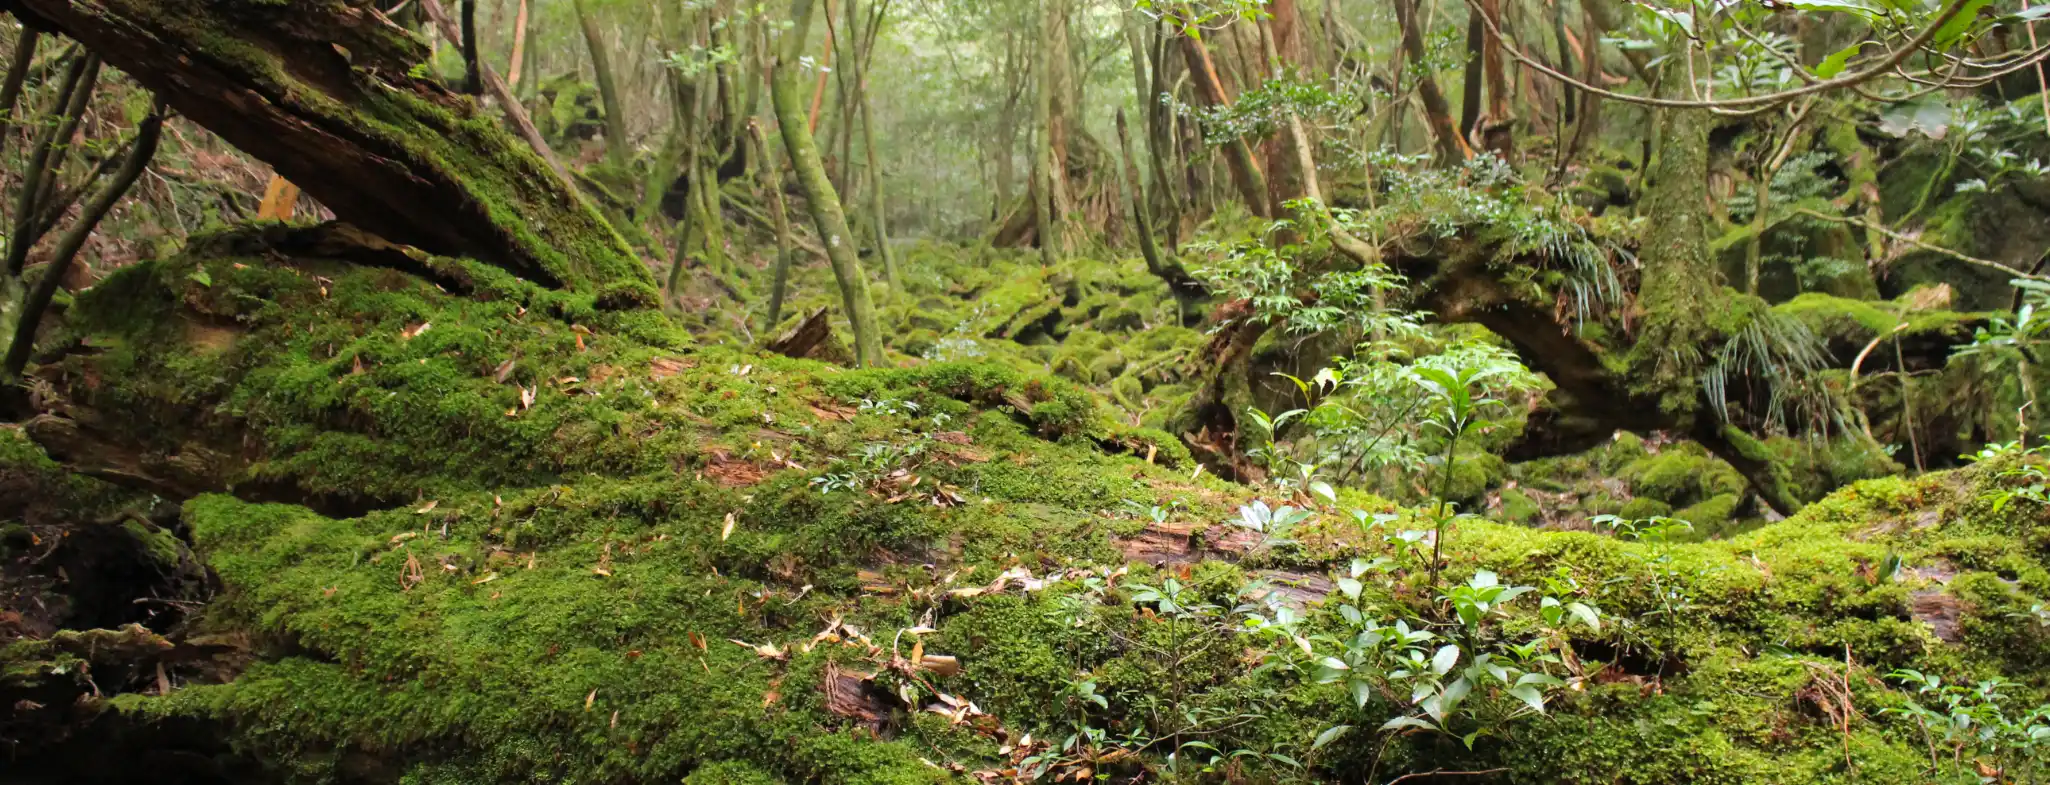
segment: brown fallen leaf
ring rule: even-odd
[[[404,339],[409,340],[427,332],[431,327],[431,322],[423,322],[418,325],[406,328],[401,333]]]
[[[584,705],[584,710],[587,712],[591,710],[594,704],[597,691],[597,689],[593,689],[589,694]]]
[[[508,359],[498,366],[494,373],[494,381],[501,384],[509,379],[515,368],[517,362],[513,359]]]

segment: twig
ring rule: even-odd
[[[1623,94],[1592,85],[1556,70],[1524,54],[1519,47],[1504,44],[1502,49],[1527,66],[1554,79],[1609,99],[1658,107],[1708,109],[1742,109],[1776,105],[1801,96],[1859,84],[1892,70],[1931,40],[1943,26],[1960,13],[1966,3],[1959,0],[1948,4],[1922,32],[1895,50],[1874,66],[1833,79],[1820,81],[1782,91],[1762,95],[1708,100],[1679,100]],[[1506,41],[1492,19],[1482,12],[1479,17],[1498,38]],[[1478,0],[1466,0],[1478,13]]]
[[[487,89],[500,103],[502,109],[517,131],[555,174],[574,199],[580,190],[557,155],[534,125],[524,108],[504,82],[489,65],[479,63],[479,68]],[[461,36],[454,23],[436,0],[422,0],[421,7],[431,19],[443,37],[452,41],[461,41]]]
[[[1807,208],[1795,208],[1794,213],[1822,220],[1858,226],[1921,249],[1941,254],[1969,264],[1997,271],[2012,278],[2050,283],[2050,278],[2025,272],[1994,261],[1974,257],[1902,234],[1854,217],[1829,215]]]
[[[1388,782],[1387,785],[1395,785],[1407,780],[1440,776],[1472,776],[1493,774],[1507,772],[1508,768],[1495,768],[1491,769],[1466,771],[1450,771],[1443,769],[1437,769],[1427,772],[1406,774]]]

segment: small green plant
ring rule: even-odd
[[[1546,596],[1540,611],[1548,634],[1521,642],[1506,640],[1495,622],[1516,599],[1537,589],[1503,583],[1497,574],[1483,570],[1438,597],[1440,604],[1452,608],[1454,620],[1441,627],[1406,618],[1386,618],[1370,611],[1361,577],[1386,571],[1390,561],[1355,559],[1347,576],[1335,582],[1342,598],[1335,603],[1335,631],[1302,637],[1295,631],[1302,622],[1282,612],[1248,625],[1279,643],[1263,666],[1306,670],[1316,683],[1344,685],[1356,708],[1364,712],[1377,705],[1385,707],[1374,732],[1389,733],[1415,729],[1452,735],[1468,747],[1516,719],[1545,712],[1546,704],[1569,683],[1548,671],[1562,661],[1553,651],[1566,627],[1577,622],[1599,630],[1598,612],[1583,603]],[[1326,729],[1311,743],[1313,752],[1361,725],[1341,724]]]
[[[1930,752],[1930,773],[1961,783],[2040,783],[2050,761],[2050,703],[2011,716],[2007,690],[2017,685],[1996,678],[1968,685],[1946,683],[1940,676],[1911,669],[1899,669],[1888,676],[1914,690],[1915,697],[1901,706],[1886,708],[1883,712],[1912,719],[1922,732]]]
[[[1503,407],[1503,401],[1490,395],[1485,383],[1489,379],[1527,371],[1519,364],[1510,361],[1477,363],[1449,369],[1424,366],[1412,367],[1410,371],[1414,383],[1424,390],[1432,407],[1425,419],[1427,425],[1441,432],[1445,439],[1445,447],[1439,460],[1440,474],[1437,502],[1428,513],[1434,528],[1430,569],[1432,584],[1443,565],[1442,550],[1446,530],[1451,523],[1464,516],[1456,514],[1449,497],[1461,439],[1475,430],[1494,424],[1482,416],[1484,411]]]
[[[1261,500],[1254,500],[1250,504],[1239,507],[1239,516],[1231,520],[1232,525],[1260,534],[1262,538],[1261,548],[1271,548],[1295,543],[1291,536],[1296,526],[1313,518],[1315,514],[1310,510],[1287,505],[1271,507]]]

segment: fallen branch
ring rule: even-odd
[[[2001,263],[1971,256],[1946,248],[1928,243],[1858,218],[1843,216],[1833,216],[1807,208],[1794,208],[1793,213],[1826,221],[1857,226],[1880,234],[1888,238],[1973,265],[1997,271],[2012,278],[2046,283],[2050,283],[2050,278],[2022,271]]]

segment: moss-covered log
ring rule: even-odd
[[[548,286],[611,291],[611,305],[653,304],[652,281],[642,264],[599,215],[569,193],[538,156],[518,142],[474,102],[413,73],[427,55],[426,45],[364,3],[339,0],[281,3],[251,0],[7,0],[3,8],[70,36],[156,93],[183,114],[273,167],[343,218],[377,234],[436,253],[469,255]]]

